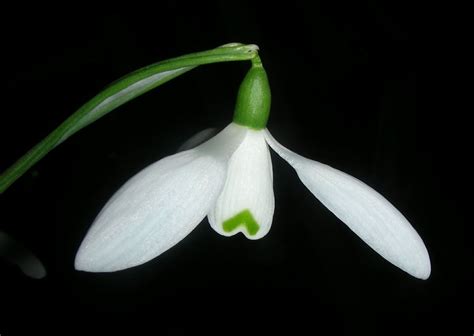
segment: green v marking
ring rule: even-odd
[[[253,236],[259,231],[260,227],[248,209],[246,209],[229,219],[223,222],[223,230],[226,232],[231,232],[241,225],[246,227],[246,229],[249,235]]]

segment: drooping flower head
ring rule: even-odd
[[[196,147],[162,159],[141,171],[118,190],[102,209],[86,236],[77,254],[75,264],[76,269],[94,272],[112,272],[139,265],[156,257],[175,245],[189,234],[207,216],[211,227],[222,236],[231,236],[240,232],[253,241],[262,238],[270,231],[275,207],[271,158],[268,145],[294,168],[308,190],[366,243],[383,257],[401,269],[418,278],[425,279],[430,276],[430,261],[424,243],[405,217],[382,196],[361,181],[329,166],[303,157],[282,146],[272,136],[266,127],[270,109],[270,89],[265,71],[257,55],[252,61],[252,66],[242,83],[239,91],[233,121],[217,135]]]

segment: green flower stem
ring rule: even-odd
[[[30,168],[50,151],[78,131],[116,108],[148,91],[161,85],[191,70],[200,65],[222,62],[251,60],[257,56],[259,48],[255,45],[246,45],[238,43],[231,43],[208,51],[198,52],[166,60],[144,67],[125,76],[111,84],[81,107],[40,142],[24,155],[0,176],[0,195],[4,191]]]

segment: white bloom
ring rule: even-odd
[[[270,231],[274,209],[272,165],[267,143],[294,168],[304,185],[332,212],[373,249],[390,262],[417,278],[426,279],[430,274],[430,260],[422,240],[403,215],[378,193],[362,182],[342,172],[323,164],[302,157],[279,144],[266,129],[256,130],[232,123],[214,137],[195,148],[167,157],[148,167],[139,173],[118,190],[100,213],[90,229],[77,254],[75,264],[76,269],[94,272],[110,272],[124,269],[142,264],[166,251],[187,236],[207,215],[212,228],[220,234],[228,237],[241,231],[248,239],[260,239]]]

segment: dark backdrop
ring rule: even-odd
[[[49,330],[59,329],[58,317],[68,317],[75,329],[98,317],[115,325],[149,313],[154,332],[180,334],[198,327],[223,333],[254,330],[253,322],[264,330],[287,328],[298,334],[407,334],[418,332],[428,335],[436,333],[472,334],[472,228],[464,214],[467,209],[464,157],[467,153],[467,127],[450,111],[438,112],[438,96],[430,91],[434,69],[429,66],[432,54],[423,13],[409,4],[367,1],[344,4],[309,3],[261,4],[250,1],[187,4],[161,1],[151,5],[128,4],[103,10],[80,3],[56,7],[5,7],[1,24],[3,50],[0,170],[8,166],[104,86],[127,73],[156,61],[237,41],[259,44],[272,89],[272,111],[268,126],[281,143],[307,157],[321,161],[356,176],[378,190],[406,215],[424,240],[432,260],[432,274],[427,282],[415,279],[383,260],[317,201],[299,181],[292,168],[273,153],[276,206],[272,229],[266,238],[253,242],[239,235],[229,239],[217,235],[204,220],[190,236],[158,258],[139,267],[113,274],[93,274],[74,271],[73,258],[92,220],[115,190],[143,167],[174,152],[189,136],[207,127],[223,127],[231,120],[236,91],[249,65],[242,63],[215,64],[197,69],[125,105],[83,130],[51,153],[0,197],[1,228],[31,248],[45,263],[49,275],[39,282],[25,277],[15,268],[1,261],[1,335],[17,334],[27,323]]]

